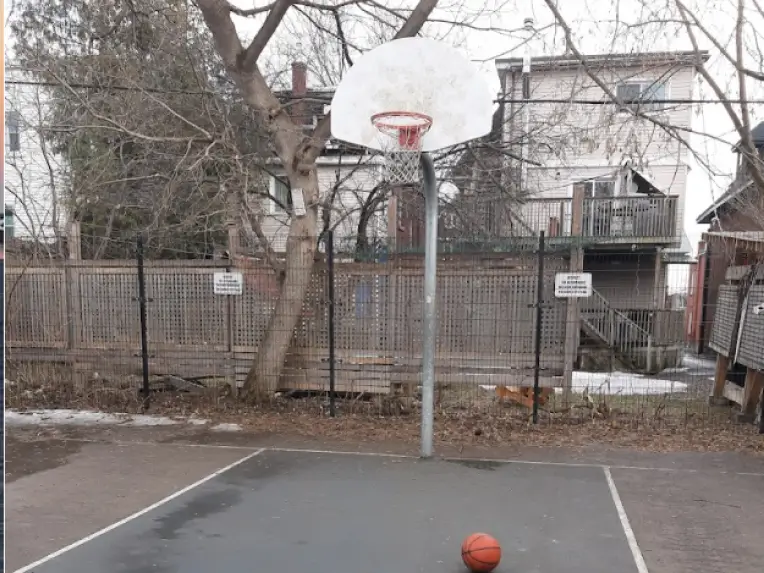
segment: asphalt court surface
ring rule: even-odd
[[[120,522],[19,571],[42,573],[221,573],[251,571],[262,573],[402,573],[448,573],[465,571],[459,552],[462,538],[475,531],[491,532],[502,544],[503,558],[497,572],[530,573],[642,572],[628,522],[607,469],[596,465],[539,464],[478,461],[421,460],[405,457],[274,450],[249,453],[233,467],[223,469]]]

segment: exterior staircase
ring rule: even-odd
[[[640,365],[643,361],[639,360],[640,350],[644,352],[652,343],[650,334],[627,316],[611,306],[610,302],[600,293],[594,289],[592,296],[582,300],[581,313],[581,328],[583,333],[598,346],[609,350],[609,355],[628,369],[633,371],[644,370]]]

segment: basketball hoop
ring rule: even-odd
[[[422,150],[422,139],[432,125],[432,118],[424,114],[413,112],[403,112],[398,111],[374,114],[371,118],[372,123],[382,135],[380,139],[382,153],[385,159],[386,179],[390,184],[407,184],[419,182],[420,158]]]

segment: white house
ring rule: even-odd
[[[592,55],[583,57],[586,65],[573,55],[499,59],[496,63],[501,82],[504,105],[504,141],[521,160],[514,171],[535,199],[522,208],[530,230],[563,235],[570,232],[570,198],[575,184],[583,184],[585,196],[582,236],[589,241],[584,252],[584,270],[591,273],[600,310],[612,309],[624,317],[622,327],[640,335],[654,332],[655,311],[665,311],[668,264],[676,261],[678,252],[689,247],[684,240],[684,207],[687,196],[689,130],[692,122],[692,101],[698,60],[708,60],[707,53],[674,52]],[[626,105],[622,108],[612,103],[616,97]]]
[[[665,103],[691,100],[694,92],[696,52],[585,55],[587,66],[608,90],[609,94],[592,79],[576,57],[568,55],[532,58],[530,65],[530,101],[529,110],[529,136],[524,138],[523,114],[514,113],[522,106],[523,58],[496,60],[505,98],[516,101],[505,106],[507,142],[515,142],[525,156],[542,164],[528,167],[526,184],[542,197],[564,197],[570,195],[573,183],[586,181],[593,197],[615,193],[616,170],[627,162],[667,195],[678,195],[680,208],[678,220],[682,222],[688,167],[687,132],[682,128],[691,128],[693,107],[685,103]],[[610,102],[612,94],[630,103],[630,107],[650,117],[655,121],[636,117],[610,103],[595,106],[593,102]],[[622,188],[617,193],[630,194],[629,190]]]
[[[51,127],[49,100],[45,86],[38,85],[36,80],[18,68],[7,67],[5,79],[5,153],[4,177],[5,205],[14,215],[14,237],[49,242],[61,237],[61,231],[65,228],[67,216],[63,203],[62,158],[51,150],[50,145],[41,137],[45,130]]]
[[[331,140],[317,161],[320,200],[331,207],[331,225],[335,231],[335,244],[342,245],[355,239],[360,218],[369,196],[381,182],[380,158],[361,149]],[[278,94],[281,99],[290,101],[290,112],[294,121],[303,127],[307,136],[327,112],[334,92],[332,88],[309,89],[307,85],[307,64],[295,61],[292,65],[292,81],[291,90]],[[291,205],[290,191],[285,178],[280,178],[277,167],[270,179],[270,195],[278,199],[278,203],[266,198],[263,203],[264,218],[262,224],[264,232],[276,252],[284,252],[289,226],[289,214],[279,205]],[[367,229],[367,236],[371,241],[387,237],[387,200],[376,204],[370,212],[371,217]],[[319,233],[322,227],[321,215],[319,215]]]

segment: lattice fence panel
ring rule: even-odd
[[[727,355],[732,338],[736,313],[738,302],[738,287],[734,285],[722,285],[719,289],[713,327],[709,344],[711,348],[720,353]]]

